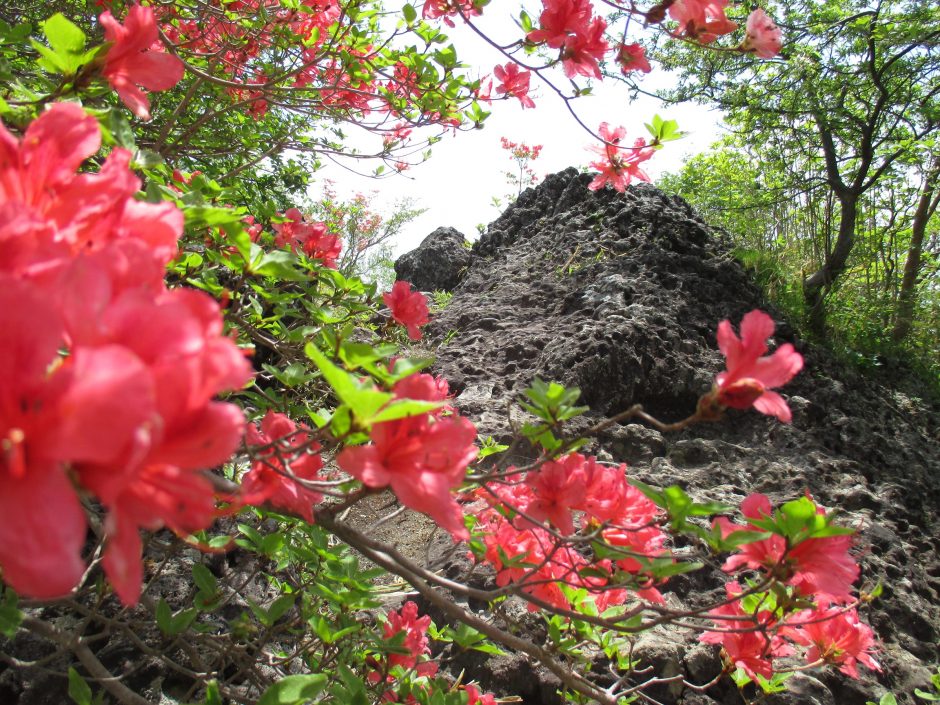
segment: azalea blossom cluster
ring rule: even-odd
[[[719,630],[707,632],[700,637],[703,642],[720,645],[728,662],[751,677],[770,678],[774,672],[774,660],[795,654],[794,645],[806,647],[805,658],[810,665],[832,664],[851,677],[858,678],[857,664],[862,664],[873,670],[881,670],[873,655],[876,646],[873,631],[858,618],[853,585],[859,576],[859,566],[849,552],[853,542],[853,535],[797,538],[767,532],[767,521],[775,517],[769,499],[761,494],[752,494],[742,502],[742,513],[751,522],[743,527],[723,518],[715,519],[715,526],[725,538],[741,531],[750,531],[768,537],[746,543],[726,561],[722,569],[730,573],[753,571],[761,580],[753,590],[746,590],[737,580],[726,584],[728,602],[710,615]],[[791,604],[767,593],[771,581],[787,586]],[[800,601],[812,600],[815,606],[807,609],[795,606]],[[806,506],[822,515],[823,511],[806,498]]]
[[[386,640],[392,640],[403,634],[402,650],[408,653],[390,653],[386,659],[375,661],[375,669],[369,674],[369,680],[374,683],[379,682],[385,672],[385,682],[393,687],[397,679],[389,671],[395,667],[411,670],[419,677],[432,677],[438,674],[438,664],[430,658],[431,653],[429,643],[428,631],[431,624],[431,618],[426,615],[419,617],[418,605],[412,601],[406,601],[399,610],[388,612],[383,629],[383,635]],[[469,683],[458,686],[467,694],[467,705],[496,705],[495,696],[490,693],[483,693],[474,685]],[[383,694],[383,700],[389,702],[399,702],[395,693],[390,689]],[[410,693],[404,702],[411,703],[419,702]]]
[[[545,463],[513,482],[493,482],[475,493],[487,506],[476,514],[485,549],[484,559],[497,570],[497,585],[519,584],[524,592],[551,606],[567,608],[572,606],[560,585],[586,589],[600,611],[626,601],[630,593],[621,585],[630,584],[641,598],[658,603],[663,600],[646,568],[651,561],[665,554],[666,535],[658,525],[659,510],[656,505],[628,482],[625,465],[614,466],[601,464],[595,458],[574,453]],[[577,531],[583,534],[598,530],[602,541],[617,558],[590,559],[563,539]],[[520,474],[511,466],[504,475],[511,478]],[[538,607],[531,602],[529,608],[534,610]]]
[[[296,252],[302,252],[308,257],[319,261],[323,266],[335,269],[337,260],[341,254],[342,244],[339,236],[329,232],[325,222],[307,222],[303,214],[296,208],[290,208],[282,215],[283,221],[272,225],[276,233],[274,240],[274,244],[279,247],[287,247]]]
[[[520,195],[523,189],[538,183],[539,177],[531,165],[541,154],[543,145],[529,145],[523,142],[514,142],[505,137],[500,137],[501,149],[508,151],[512,160],[516,163],[517,173],[507,171],[505,175],[511,187],[516,187],[516,193],[512,197]]]
[[[370,488],[390,487],[402,504],[429,516],[457,540],[465,540],[470,537],[464,523],[463,512],[451,491],[462,484],[468,467],[477,457],[475,425],[447,406],[448,386],[446,381],[427,374],[413,374],[396,383],[392,389],[394,398],[442,403],[437,410],[405,418],[375,423],[370,430],[371,444],[347,447],[336,458],[337,466]]]
[[[383,301],[390,310],[393,320],[406,328],[409,338],[414,341],[418,341],[422,338],[420,328],[429,322],[429,312],[426,298],[421,292],[412,291],[412,285],[408,282],[400,280],[395,282],[391,291],[382,295]]]
[[[200,472],[227,461],[241,441],[245,421],[238,406],[213,400],[218,393],[241,388],[251,377],[251,368],[241,350],[225,335],[219,306],[204,292],[166,289],[163,269],[176,254],[184,216],[172,203],[149,204],[134,199],[142,184],[128,167],[131,154],[114,148],[97,173],[77,173],[78,167],[100,149],[99,123],[75,104],[59,102],[33,121],[19,141],[0,125],[0,207],[5,212],[0,227],[0,324],[10,342],[0,348],[0,496],[5,519],[0,528],[0,564],[5,582],[24,594],[45,599],[65,595],[79,583],[86,569],[82,554],[88,526],[80,498],[93,495],[105,508],[103,569],[125,604],[136,603],[142,581],[140,528],[167,527],[185,534],[207,527],[216,515],[213,486]]]
[[[357,20],[334,0],[303,0],[290,8],[279,0],[247,0],[235,3],[213,0],[201,4],[198,14],[174,4],[159,5],[157,11],[164,33],[179,53],[208,63],[211,72],[224,78],[229,84],[225,90],[234,102],[244,105],[247,114],[258,121],[264,118],[271,104],[284,99],[284,90],[303,93],[308,104],[311,100],[325,112],[355,114],[361,118],[372,114],[405,117],[425,91],[435,92],[436,88],[403,60],[388,57],[380,47],[355,39],[362,33],[349,31]],[[425,123],[459,124],[456,103],[420,111],[420,122]],[[275,78],[267,74],[269,54],[277,53],[280,68]],[[379,131],[388,132],[381,117],[373,123]],[[405,139],[399,129],[397,139]]]
[[[104,65],[101,72],[125,104],[135,115],[144,120],[150,120],[150,102],[140,86],[152,91],[162,91],[171,89],[183,78],[184,65],[178,58],[165,52],[159,41],[157,24],[152,8],[134,4],[130,7],[123,26],[108,10],[101,14],[98,19],[104,29],[105,39],[110,45],[104,58]]]
[[[606,144],[590,148],[603,158],[593,162],[589,165],[599,172],[587,187],[592,190],[598,190],[609,184],[622,193],[634,178],[647,182],[651,179],[639,166],[651,158],[656,151],[642,138],[637,138],[632,147],[622,147],[621,143],[626,135],[626,129],[622,126],[614,128],[604,121],[599,128],[599,134]]]

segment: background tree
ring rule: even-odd
[[[741,139],[758,153],[768,151],[798,166],[789,172],[791,191],[821,186],[836,207],[826,215],[819,231],[805,230],[802,237],[816,240],[818,248],[808,266],[802,286],[811,328],[820,335],[825,329],[826,298],[847,268],[857,242],[863,196],[882,181],[904,179],[913,161],[921,157],[921,145],[935,132],[940,121],[938,70],[940,66],[940,11],[934,3],[886,0],[876,3],[826,1],[778,3],[772,7],[787,28],[787,42],[779,59],[767,62],[734,62],[725,51],[691,53],[679,44],[659,51],[659,58],[680,72],[679,86],[668,94],[671,100],[696,100],[715,103],[727,112]]]

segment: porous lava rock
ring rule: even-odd
[[[863,567],[863,590],[884,582],[884,594],[863,611],[885,646],[879,658],[885,670],[854,683],[837,672],[815,669],[796,680],[794,692],[773,696],[777,705],[863,704],[891,689],[902,703],[915,703],[914,688],[932,689],[928,680],[937,667],[940,624],[940,452],[937,401],[924,400],[919,387],[860,373],[837,362],[825,349],[806,343],[770,305],[724,241],[683,201],[642,183],[620,194],[612,190],[588,191],[589,176],[569,169],[524,192],[472,247],[470,262],[448,305],[427,327],[427,336],[438,357],[437,368],[449,381],[459,409],[477,423],[482,434],[505,440],[512,434],[507,408],[536,377],[578,387],[592,411],[580,420],[580,429],[638,402],[665,422],[687,417],[724,365],[716,343],[716,324],[727,317],[737,324],[743,314],[757,307],[770,312],[777,322],[776,342],[791,342],[805,355],[806,369],[782,390],[795,414],[790,426],[754,412],[729,411],[723,422],[696,426],[668,435],[634,423],[612,427],[586,449],[604,458],[630,462],[631,475],[653,485],[679,484],[695,497],[737,504],[750,492],[764,492],[777,504],[809,492],[824,506],[845,508],[842,521],[862,531],[857,551]],[[742,702],[739,694],[726,684],[705,694],[658,692],[664,703]],[[698,586],[694,577],[679,576],[666,588],[683,601]],[[669,658],[702,663],[701,647],[689,641]]]
[[[395,264],[396,279],[408,281],[421,291],[453,291],[470,262],[471,256],[465,244],[467,240],[462,233],[451,227],[439,227],[424,239],[418,248],[400,257]]]

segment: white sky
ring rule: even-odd
[[[434,146],[430,160],[401,174],[379,180],[362,177],[331,164],[317,173],[319,179],[332,179],[340,196],[375,192],[374,208],[381,214],[394,202],[409,196],[428,211],[405,227],[394,248],[396,256],[415,248],[435,227],[452,226],[471,239],[477,239],[477,223],[488,224],[500,214],[491,199],[511,191],[503,173],[516,167],[508,152],[501,148],[500,137],[530,145],[543,144],[541,156],[531,164],[540,177],[573,166],[585,166],[596,156],[586,148],[598,143],[575,122],[561,99],[533,74],[530,93],[537,107],[523,111],[517,99],[492,102],[492,113],[482,129],[449,136]],[[645,170],[654,179],[665,172],[678,170],[686,156],[703,151],[719,137],[721,114],[698,105],[665,106],[657,100],[642,95],[631,104],[626,85],[610,80],[594,83],[593,95],[578,98],[573,104],[584,123],[596,130],[601,121],[628,128],[625,143],[649,134],[642,125],[656,115],[678,121],[680,129],[688,133],[684,139],[669,143],[645,164]],[[491,74],[493,66],[509,61],[469,30],[459,26],[447,32],[463,62],[477,68],[483,74]],[[642,78],[642,87],[651,92],[670,83],[669,75],[654,65],[653,72]],[[504,29],[519,31],[506,17],[498,18]],[[492,17],[500,11],[492,6],[488,23],[499,29]],[[377,163],[368,162],[359,166],[373,170]],[[559,71],[560,85],[568,85]],[[311,197],[316,197],[316,184],[311,189]]]

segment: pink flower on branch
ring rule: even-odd
[[[847,610],[837,607],[829,607],[824,609],[808,610],[800,613],[788,621],[788,626],[781,631],[795,642],[808,647],[805,657],[808,663],[822,662],[841,666],[840,671],[853,678],[860,678],[857,667],[859,663],[874,671],[881,671],[880,664],[872,657],[877,645],[872,628],[860,621],[856,609]]]
[[[705,44],[715,41],[718,37],[732,32],[737,28],[737,24],[729,20],[724,13],[728,4],[728,0],[677,0],[670,5],[668,10],[670,17],[680,23],[673,34],[690,38]]]
[[[859,576],[859,566],[849,552],[853,542],[853,535],[839,535],[820,538],[807,538],[791,547],[783,536],[775,534],[767,538],[742,545],[737,552],[726,560],[723,569],[728,572],[744,567],[765,572],[797,588],[801,594],[839,602],[849,602],[852,598],[852,586]],[[763,520],[773,517],[771,502],[764,494],[750,494],[742,503],[741,508],[746,519]],[[734,524],[720,516],[714,521],[724,537],[741,530],[764,531],[752,524],[744,526]]]
[[[50,298],[30,283],[0,273],[0,330],[4,330],[5,342],[0,348],[0,509],[0,564],[4,580],[23,595],[44,599],[63,597],[77,584],[85,569],[81,554],[87,530],[85,516],[66,465],[72,462],[109,462],[117,459],[125,446],[134,441],[136,430],[153,415],[154,388],[142,362],[129,352],[113,345],[75,351],[66,359],[59,354],[67,335],[63,320]]]
[[[429,516],[456,539],[465,540],[469,535],[463,523],[463,512],[450,491],[462,483],[467,467],[477,457],[476,430],[471,422],[457,415],[435,418],[432,413],[374,424],[371,433],[372,444],[347,448],[336,457],[339,467],[369,487],[379,488],[390,486],[402,504]]]
[[[599,128],[599,135],[607,143],[600,147],[590,147],[605,159],[593,162],[589,165],[600,172],[588,186],[590,190],[598,190],[608,183],[622,193],[634,178],[644,181],[650,181],[649,177],[639,166],[652,157],[655,150],[641,138],[636,139],[632,148],[624,148],[619,145],[626,135],[626,129],[621,126],[613,129],[604,121]]]
[[[322,222],[307,222],[301,212],[296,208],[290,208],[280,217],[287,218],[284,222],[276,223],[272,226],[276,233],[275,244],[279,247],[289,246],[294,251],[301,251],[312,259],[320,260],[323,266],[335,269],[337,260],[340,256],[342,245],[338,236],[329,233],[326,224]]]
[[[313,506],[322,501],[322,494],[305,487],[287,474],[288,469],[293,476],[302,480],[315,481],[324,464],[319,454],[320,444],[307,440],[311,430],[304,426],[296,424],[285,415],[269,410],[261,422],[260,432],[254,425],[247,426],[246,443],[250,450],[254,448],[264,448],[255,452],[251,468],[242,479],[242,502],[255,505],[266,503],[296,514],[313,524]]]
[[[562,62],[565,75],[569,78],[573,78],[579,75],[601,79],[599,63],[604,57],[609,47],[604,38],[604,33],[607,27],[606,22],[598,16],[590,24],[565,39],[562,52]]]
[[[726,658],[737,668],[741,668],[752,678],[759,676],[769,679],[773,676],[773,659],[792,655],[793,649],[775,631],[775,625],[772,615],[768,612],[762,612],[756,615],[749,615],[743,611],[740,603],[737,599],[744,591],[738,583],[732,582],[725,585],[728,599],[733,601],[712,611],[710,615],[716,627],[720,627],[728,631],[706,632],[699,637],[700,642],[720,645]]]
[[[631,44],[621,44],[617,52],[616,61],[620,65],[622,74],[626,75],[634,71],[639,71],[643,73],[650,73],[652,68],[646,56],[644,47],[639,44],[633,43]]]
[[[551,48],[561,48],[565,43],[569,35],[573,33],[583,33],[590,21],[593,8],[588,0],[543,0],[544,9],[540,17],[540,29],[531,31],[526,37],[529,42],[536,43],[544,42]]]
[[[388,660],[389,666],[400,666],[406,669],[418,668],[420,675],[434,675],[437,670],[437,664],[432,662],[421,662],[422,658],[430,656],[429,639],[427,633],[431,623],[431,618],[427,615],[419,617],[417,604],[412,601],[407,601],[399,611],[389,612],[383,630],[384,639],[391,639],[401,633],[405,633],[404,648],[410,653],[404,654],[390,654]]]
[[[144,120],[150,120],[150,102],[139,86],[152,91],[164,91],[174,87],[183,77],[184,65],[178,58],[165,52],[159,40],[153,9],[132,4],[123,25],[115,19],[109,11],[102,13],[98,19],[105,30],[105,41],[112,43],[106,55],[102,73],[128,108],[136,115]]]
[[[535,108],[534,102],[528,95],[530,84],[531,71],[521,70],[519,65],[513,62],[509,62],[502,66],[495,66],[494,75],[501,84],[496,89],[497,93],[518,98],[523,108]]]
[[[763,9],[758,8],[751,12],[746,21],[746,37],[741,47],[742,50],[756,53],[759,58],[772,58],[778,54],[782,45],[782,37],[781,32],[774,22]]]
[[[723,320],[719,325],[717,335],[719,347],[726,358],[727,370],[717,375],[715,388],[699,401],[699,409],[711,414],[711,407],[745,409],[752,407],[762,413],[775,416],[784,423],[792,421],[792,414],[785,400],[778,393],[769,390],[789,382],[803,367],[803,357],[788,343],[781,346],[771,356],[763,356],[767,350],[766,339],[773,335],[775,325],[770,316],[760,310],[752,310],[741,319],[741,338],[737,336],[728,320]]]
[[[421,340],[421,332],[419,327],[429,323],[429,314],[426,297],[419,292],[411,292],[411,283],[404,281],[396,281],[391,291],[382,294],[383,301],[390,310],[394,320],[406,328],[410,339],[416,341]]]

